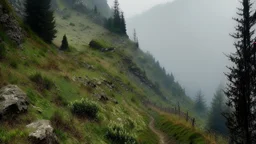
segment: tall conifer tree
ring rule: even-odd
[[[238,17],[233,19],[239,24],[235,27],[236,32],[231,35],[236,41],[235,41],[234,45],[236,49],[235,53],[228,55],[228,57],[233,64],[232,66],[228,67],[230,72],[226,74],[229,82],[227,88],[225,92],[228,98],[228,105],[232,111],[230,114],[226,114],[228,129],[229,127],[231,143],[238,144],[256,144],[256,123],[255,119],[256,113],[255,114],[256,106],[255,98],[256,92],[255,61],[255,47],[253,47],[253,43],[255,42],[253,25],[255,25],[255,20],[252,13],[252,4],[250,0],[242,0],[241,3],[242,7],[237,10]]]
[[[127,31],[126,27],[126,23],[125,19],[124,14],[125,13],[121,12],[120,22],[120,26],[121,32],[122,34],[127,35],[126,31]]]
[[[51,43],[54,38],[57,31],[55,29],[55,24],[53,12],[51,9],[51,0],[26,0],[25,6],[26,10],[25,9],[26,13],[25,21],[35,33],[39,35],[45,42],[50,43]]]
[[[69,49],[68,41],[66,35],[64,35],[63,38],[62,43],[60,49],[61,50],[63,50],[64,51]]]
[[[119,4],[118,0],[115,0],[114,3],[114,9],[113,22],[113,26],[117,32],[121,32],[121,20],[120,13]]]
[[[210,130],[219,134],[226,135],[228,134],[228,130],[225,124],[226,122],[226,120],[224,116],[223,115],[224,112],[227,112],[227,106],[225,104],[225,97],[222,89],[219,87],[214,95],[211,106],[211,109],[209,114],[208,123],[207,125],[209,129]]]
[[[201,116],[205,116],[207,109],[206,103],[205,102],[204,97],[201,90],[199,92],[198,90],[196,97],[195,104],[194,108],[197,113]]]

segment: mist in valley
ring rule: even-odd
[[[233,46],[234,39],[228,35],[234,31],[235,22],[231,18],[236,16],[236,8],[239,2],[232,0],[175,0],[177,1],[160,3],[139,15],[140,11],[138,11],[136,16],[130,17],[127,21],[128,33],[131,39],[133,36],[133,30],[136,29],[141,49],[145,51],[149,51],[169,73],[173,73],[176,79],[185,89],[187,95],[193,98],[198,90],[202,91],[208,103],[210,102],[216,89],[219,85],[225,83],[225,76],[224,74],[227,70],[226,66],[229,65],[228,59],[225,55],[235,50]],[[126,2],[120,1],[121,5]]]

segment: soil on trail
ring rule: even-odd
[[[155,128],[155,121],[153,117],[151,117],[151,120],[149,124],[149,128],[159,137],[159,144],[176,144],[176,142],[172,140],[170,140],[166,134],[159,130]]]

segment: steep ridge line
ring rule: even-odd
[[[155,128],[155,121],[153,117],[151,116],[150,115],[151,120],[149,124],[149,128],[159,137],[159,144],[176,144],[176,142],[169,140],[167,135],[161,131]]]

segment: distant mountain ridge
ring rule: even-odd
[[[236,16],[236,8],[239,2],[232,0],[176,0],[175,2],[159,5],[144,13],[128,20],[127,22],[129,34],[131,34],[134,28],[136,28],[140,42],[141,48],[145,51],[150,51],[170,73],[171,71],[184,86],[188,95],[193,96],[196,90],[200,89],[210,98],[213,94],[216,87],[221,81],[225,81],[223,73],[226,69],[228,61],[223,53],[230,53],[233,49],[233,39],[228,35],[234,31],[234,22],[232,21],[232,17]]]
[[[96,6],[98,11],[101,15],[105,17],[109,17],[111,15],[111,11],[109,6],[107,2],[107,0],[52,0],[52,4],[54,11],[57,7],[58,9],[58,3],[62,3],[64,2],[69,6],[74,6],[74,4],[82,5],[84,8],[93,10],[95,7]],[[19,14],[24,16],[24,8],[25,10],[24,4],[26,0],[9,0],[9,1],[13,6],[16,12]]]

